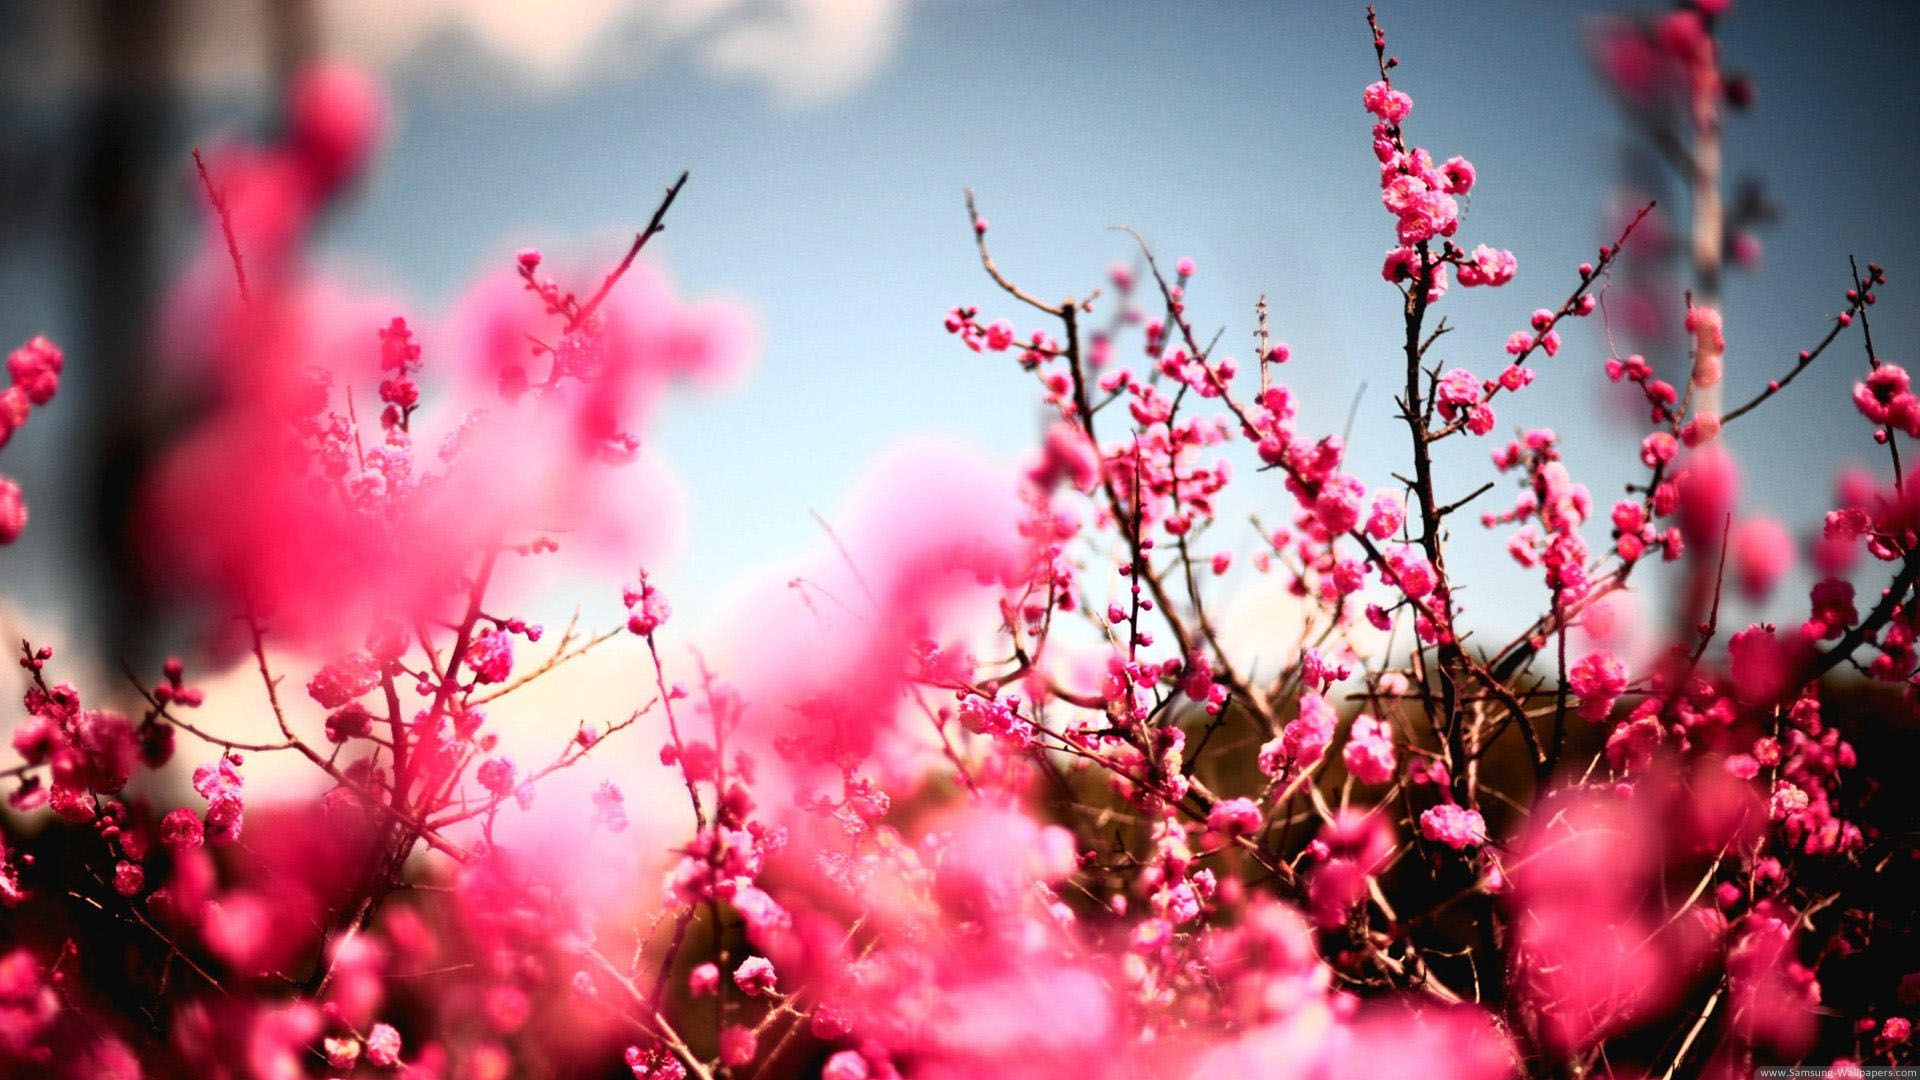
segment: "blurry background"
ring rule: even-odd
[[[1137,226],[1162,255],[1198,261],[1190,308],[1204,334],[1224,326],[1223,351],[1250,357],[1255,298],[1268,294],[1307,432],[1341,431],[1358,394],[1355,470],[1378,485],[1405,459],[1405,429],[1391,422],[1399,296],[1378,275],[1390,238],[1359,92],[1375,76],[1361,4],[1046,4],[952,0],[281,0],[266,3],[15,0],[0,7],[0,341],[46,332],[68,349],[68,382],[0,460],[25,489],[34,519],[21,543],[0,551],[5,595],[30,625],[107,657],[145,651],[151,619],[128,572],[125,502],[143,464],[169,435],[146,349],[157,292],[192,249],[203,210],[188,151],[232,138],[271,138],[288,76],[312,57],[342,58],[374,69],[391,93],[387,138],[370,172],[327,216],[320,258],[428,323],[469,281],[526,243],[614,256],[681,168],[694,177],[652,254],[686,294],[735,296],[756,314],[762,345],[755,369],[738,387],[676,402],[649,440],[682,478],[690,511],[680,558],[662,571],[678,607],[698,613],[749,568],[818,541],[810,510],[830,511],[876,453],[908,436],[950,435],[1012,462],[1032,444],[1043,416],[1009,357],[971,355],[940,330],[942,314],[960,302],[1021,319],[979,273],[959,196],[974,185],[1002,267],[1037,293],[1084,294],[1134,251],[1115,225]],[[1842,303],[1849,253],[1889,266],[1873,326],[1883,355],[1901,360],[1920,325],[1920,218],[1911,195],[1920,30],[1893,8],[1739,2],[1722,32],[1729,66],[1750,73],[1759,94],[1752,112],[1728,120],[1728,186],[1756,174],[1784,214],[1761,234],[1761,261],[1726,283],[1730,403],[1746,399],[1818,338]],[[1458,330],[1436,350],[1447,364],[1497,371],[1506,334],[1571,290],[1574,267],[1613,234],[1618,179],[1633,166],[1618,116],[1584,49],[1600,4],[1407,4],[1382,10],[1420,145],[1471,159],[1481,174],[1459,239],[1513,249],[1521,275],[1505,290],[1454,290],[1441,307]],[[1778,403],[1729,431],[1746,468],[1742,510],[1777,514],[1808,536],[1841,464],[1884,461],[1846,397],[1866,360],[1850,335]],[[1600,371],[1608,349],[1599,319],[1575,326],[1535,387],[1501,407],[1501,427],[1555,425],[1602,512],[1630,476],[1643,423]],[[1539,606],[1537,582],[1508,568],[1499,541],[1468,536],[1468,616],[1505,628]],[[1269,473],[1250,479],[1215,540],[1248,552],[1247,509],[1281,515],[1281,484]],[[1490,440],[1455,440],[1443,461],[1460,496],[1490,476]],[[1652,356],[1664,375],[1683,378],[1685,353]],[[1787,588],[1779,610],[1804,612],[1804,588]]]

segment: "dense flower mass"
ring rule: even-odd
[[[1282,381],[1283,366],[1335,362],[1273,340],[1263,300],[1246,363],[1195,327],[1188,305],[1202,268],[1148,251],[1084,294],[1048,298],[1001,270],[970,192],[971,242],[1007,313],[956,305],[943,322],[970,359],[1031,382],[1045,419],[1021,469],[927,447],[886,457],[811,555],[705,640],[676,614],[654,554],[666,505],[645,433],[673,386],[737,369],[750,341],[731,307],[682,303],[638,256],[664,229],[684,174],[611,269],[572,284],[529,248],[459,303],[447,330],[322,289],[300,256],[315,217],[371,153],[383,110],[369,85],[336,68],[300,80],[283,144],[199,159],[209,212],[205,248],[169,307],[167,342],[218,388],[150,478],[143,535],[171,581],[221,616],[202,664],[171,660],[124,692],[79,690],[51,648],[23,641],[0,865],[0,1076],[258,1080],[630,1075],[638,1080],[1214,1077],[1737,1075],[1764,1063],[1911,1065],[1920,979],[1900,903],[1875,881],[1920,865],[1911,830],[1887,826],[1861,767],[1861,721],[1911,720],[1920,689],[1920,494],[1901,472],[1901,439],[1920,439],[1920,397],[1865,332],[1853,435],[1888,467],[1844,476],[1812,542],[1741,505],[1739,465],[1721,438],[1867,318],[1886,271],[1857,271],[1826,334],[1745,404],[1720,403],[1745,355],[1711,293],[1684,294],[1664,346],[1604,360],[1605,393],[1631,399],[1631,437],[1596,448],[1639,471],[1612,506],[1596,502],[1557,431],[1500,429],[1501,396],[1564,380],[1554,364],[1660,220],[1642,207],[1518,329],[1445,358],[1436,306],[1494,302],[1521,281],[1512,252],[1466,241],[1468,197],[1500,198],[1499,177],[1409,143],[1414,100],[1371,12],[1375,61],[1352,151],[1379,164],[1384,312],[1408,461],[1383,484],[1364,479],[1342,436]],[[1699,144],[1732,87],[1714,33],[1726,4],[1692,0],[1653,27],[1606,36],[1602,66],[1634,109]],[[532,568],[558,561],[601,584],[604,628],[529,622]],[[59,388],[63,354],[37,337],[9,357],[0,444]],[[1678,564],[1670,636],[1622,630],[1624,602],[1656,561]],[[1454,576],[1464,557],[1517,565],[1527,605],[1490,612]],[[1812,574],[1805,619],[1743,621],[1739,604],[1803,585]],[[1290,631],[1282,651],[1240,638],[1248,597]],[[0,477],[0,542],[25,524],[18,487]],[[618,666],[616,703],[582,676],[589,652]],[[258,723],[227,727],[227,694]],[[1261,500],[1247,532],[1236,498]]]
[[[49,405],[58,389],[65,357],[58,347],[43,337],[33,337],[8,355],[7,367],[11,383],[0,395],[0,448],[5,447],[28,419],[33,409]],[[14,543],[26,529],[28,513],[20,487],[10,478],[0,474],[0,547]]]

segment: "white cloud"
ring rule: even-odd
[[[776,93],[789,101],[804,102],[828,98],[851,90],[880,67],[894,46],[902,16],[902,0],[789,0],[764,17],[742,21],[724,31],[705,50],[708,59],[722,71],[764,78]]]
[[[720,75],[763,83],[779,100],[799,105],[824,100],[851,91],[880,68],[894,49],[906,0],[321,0],[320,25],[324,48],[382,66],[406,64],[425,50],[456,42],[541,87],[648,62],[667,52],[685,49]]]
[[[312,39],[319,52],[351,59],[380,71],[404,68],[414,72],[503,73],[520,89],[557,89],[582,79],[637,69],[675,54],[693,58],[719,77],[757,82],[783,104],[806,105],[852,92],[882,67],[894,51],[909,0],[313,0]],[[149,54],[151,71],[113,70],[115,80],[130,84],[162,75],[199,93],[251,91],[269,84],[277,60],[276,41],[301,30],[290,19],[299,8],[281,0],[178,0],[165,20],[165,49]],[[28,96],[48,96],[103,79],[87,8],[64,0],[45,0],[10,12],[10,33],[0,39],[0,84]]]

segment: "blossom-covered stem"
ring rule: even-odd
[[[447,713],[454,694],[459,687],[459,670],[471,644],[474,630],[481,617],[482,606],[500,551],[497,545],[489,545],[482,557],[478,570],[469,588],[467,608],[456,631],[455,639],[439,678],[431,708],[431,715],[443,716]],[[410,779],[396,772],[396,797],[404,801]]]
[[[272,674],[265,653],[263,631],[256,617],[249,616],[248,620],[254,658],[277,723],[288,741],[287,747],[299,752],[337,784],[355,793],[369,806],[392,817],[395,822],[412,830],[417,838],[460,862],[468,860],[466,851],[412,813],[407,807],[390,802],[339,769],[331,761],[293,733],[277,693],[280,677]]]
[[[676,755],[676,762],[687,790],[697,829],[704,830],[706,822],[703,804],[694,780],[685,767],[686,747],[682,737],[674,704],[678,694],[679,687],[669,687],[665,679],[664,668],[653,633],[648,633],[646,638],[649,654],[654,670],[655,682],[668,723],[669,733]]]
[[[1493,673],[1505,679],[1523,668],[1536,653],[1532,642],[1559,632],[1562,627],[1608,596],[1625,589],[1638,562],[1629,562],[1617,568],[1604,580],[1596,584],[1578,604],[1570,605],[1558,615],[1552,612],[1544,613],[1523,632],[1495,653],[1491,663]],[[1794,366],[1751,399],[1726,413],[1721,419],[1722,429],[1776,396],[1817,360],[1866,308],[1869,288],[1857,286],[1847,308],[1839,315],[1818,342],[1798,354]],[[1650,510],[1654,493],[1666,478],[1668,462],[1656,464],[1643,488],[1642,507]],[[1681,407],[1668,419],[1667,432],[1679,433],[1690,409]],[[1876,264],[1870,264],[1866,286],[1883,279]],[[1898,473],[1898,448],[1892,451]],[[1598,567],[1608,556],[1596,561]]]
[[[1552,619],[1557,628],[1556,666],[1557,670],[1554,694],[1554,712],[1551,739],[1547,752],[1537,767],[1537,775],[1544,780],[1557,766],[1565,744],[1568,698],[1567,622],[1562,613],[1564,602],[1563,589],[1556,587],[1553,591],[1551,610]]]
[[[251,304],[251,294],[242,256],[234,229],[231,212],[224,195],[214,184],[200,149],[196,146],[191,153],[202,186],[215,213],[220,226],[234,271],[240,296],[243,304]]]
[[[701,676],[714,739],[714,776],[716,833],[726,814],[724,803],[727,791],[726,738],[726,715],[714,692],[714,678],[702,659],[696,656],[700,660]],[[708,901],[714,963],[720,972],[729,972],[731,968],[724,913],[718,892],[709,892]],[[730,979],[722,978],[717,985],[715,997],[715,1028],[717,1035],[727,1030],[731,1006]],[[712,843],[708,850],[708,862],[716,881],[723,873],[723,851],[720,843]],[[722,1078],[732,1077],[733,1069],[724,1059],[724,1054],[716,1049],[716,1074]]]
[[[396,798],[403,798],[404,788],[400,778],[408,776],[408,737],[403,709],[391,670],[383,665],[381,676],[381,683],[388,714],[388,721],[396,782]]]
[[[1223,679],[1242,701],[1251,704],[1260,718],[1270,726],[1275,722],[1272,707],[1266,695],[1255,693],[1229,658],[1206,611],[1195,581],[1194,569],[1186,535],[1178,537],[1178,553],[1185,572],[1186,584],[1196,620],[1203,636],[1208,642]],[[1176,298],[1150,247],[1138,233],[1129,229],[1139,247],[1163,299],[1166,317],[1180,332],[1189,351],[1205,370],[1208,381],[1246,431],[1253,429],[1241,407],[1234,403],[1227,385],[1208,361],[1212,350],[1200,345],[1182,304]],[[1177,510],[1180,489],[1176,482],[1171,490]],[[1264,297],[1261,317],[1264,334]],[[1225,714],[1215,718],[1216,727]],[[1264,352],[1261,367],[1265,370]]]
[[[665,991],[676,965],[680,951],[683,947],[697,908],[689,905],[682,908],[675,918],[675,926],[667,948],[657,969],[652,989],[647,996],[647,1013],[657,1013],[664,998]]]
[[[1050,304],[1025,291],[1005,276],[993,261],[985,240],[985,224],[978,214],[973,190],[969,187],[963,191],[970,229],[974,235],[979,256],[984,269],[992,280],[1011,296],[1044,313],[1070,321],[1074,303]],[[1084,388],[1076,379],[1076,402],[1084,411],[1086,404]],[[1075,336],[1069,334],[1069,353],[1074,349]]]
[[[138,903],[125,905],[121,910],[168,949],[168,964],[178,960],[225,1000],[234,1000],[235,994],[228,985],[194,958],[190,951],[181,947],[178,940],[153,921]],[[93,897],[76,891],[70,891],[71,896],[101,911],[105,911],[105,906]],[[108,884],[95,875],[93,879],[96,885],[104,888]]]
[[[677,180],[669,186],[646,227],[636,235],[624,257],[607,275],[590,299],[570,316],[568,329],[572,330],[584,325],[631,266],[640,252],[652,237],[665,229],[664,217],[691,174],[684,170]]]
[[[1819,342],[1812,347],[1800,352],[1793,367],[1780,377],[1769,382],[1761,392],[1741,405],[1726,412],[1722,417],[1722,427],[1742,417],[1782,391],[1816,360],[1851,323],[1851,318],[1836,320]],[[1854,302],[1845,313],[1849,316],[1858,315],[1864,308],[1865,291],[1861,290],[1861,299]]]
[[[1061,320],[1065,342],[1060,354],[1067,362],[1073,400],[1073,422],[1079,427],[1096,453],[1100,447],[1088,385],[1079,325],[1079,312],[1098,292],[1083,300],[1071,297],[1055,305],[1042,301],[1007,278],[993,261],[986,243],[984,223],[980,218],[971,188],[965,190],[965,201],[980,260],[985,271],[1004,291],[1038,310]],[[1194,650],[1194,634],[1178,613],[1162,576],[1146,556],[1140,525],[1130,514],[1108,470],[1102,468],[1099,481],[1107,506],[1126,545],[1136,580],[1144,580],[1182,656],[1191,656]],[[1131,630],[1137,639],[1137,623]],[[1244,700],[1252,700],[1252,695],[1243,695]]]
[[[404,825],[390,842],[383,871],[377,876],[349,927],[364,926],[386,895],[396,886],[398,877],[427,826],[423,819],[439,803],[464,771],[468,758],[464,758],[452,768],[438,793],[431,783],[423,787],[417,809],[409,799],[413,778],[404,755],[411,736],[400,713],[397,694],[392,688],[390,675],[382,675],[387,682],[395,764],[391,797],[392,809],[397,819],[418,821],[417,825]],[[459,671],[482,615],[482,605],[501,549],[496,545],[487,546],[477,572],[469,587],[467,606],[436,688],[430,715],[438,717],[446,715],[459,682]]]
[[[466,861],[466,853],[412,813],[397,787],[387,800],[338,769],[330,759],[324,757],[293,733],[278,694],[279,678],[272,674],[265,652],[264,631],[256,615],[248,613],[247,622],[256,666],[269,700],[270,708],[289,748],[297,750],[337,784],[354,792],[369,807],[390,816],[401,829],[405,841],[391,845],[358,905],[349,905],[328,929],[326,939],[341,931],[352,931],[367,924],[379,902],[394,887],[394,878],[414,845],[423,840],[462,863]],[[331,962],[317,966],[305,989],[316,994],[323,992],[332,977],[335,965]]]
[[[963,761],[948,732],[946,724],[925,699],[925,695],[916,689],[914,696],[915,704],[928,719],[940,742],[942,754],[954,768],[956,777],[969,794],[977,796],[979,793],[970,771]]]
[[[697,1080],[714,1080],[714,1074],[692,1050],[663,1014],[659,1012],[631,979],[597,949],[589,948],[583,954],[604,976],[625,992],[632,1002],[643,1010],[638,1017],[643,1028],[658,1036]]]
[[[1438,636],[1439,724],[1446,741],[1450,779],[1455,799],[1468,806],[1471,796],[1466,769],[1465,715],[1460,707],[1457,679],[1464,655],[1454,631],[1450,584],[1444,561],[1442,520],[1435,494],[1427,414],[1422,407],[1421,386],[1422,330],[1434,268],[1428,243],[1418,244],[1419,266],[1417,277],[1407,292],[1404,311],[1405,387],[1401,413],[1410,430],[1414,469],[1413,493],[1419,509],[1422,530],[1416,539],[1434,570],[1435,584],[1432,594],[1437,601],[1434,628]]]
[[[1419,506],[1422,533],[1415,538],[1432,566],[1436,583],[1431,593],[1440,603],[1434,625],[1439,644],[1439,713],[1429,704],[1427,712],[1446,742],[1450,781],[1456,801],[1466,804],[1471,796],[1465,771],[1465,720],[1459,705],[1456,673],[1464,655],[1454,633],[1449,579],[1445,569],[1440,515],[1433,484],[1430,443],[1437,437],[1428,428],[1431,403],[1423,409],[1421,390],[1424,318],[1432,290],[1436,265],[1429,242],[1423,240],[1413,246],[1419,260],[1413,279],[1406,291],[1403,311],[1405,370],[1405,384],[1400,409],[1410,432],[1414,465],[1412,492]],[[1391,90],[1391,69],[1398,62],[1386,54],[1385,35],[1372,4],[1366,10],[1381,83]],[[1388,127],[1393,147],[1404,153],[1406,146],[1397,120]],[[1430,682],[1423,671],[1421,683],[1424,692]]]
[[[514,791],[494,795],[480,803],[456,809],[449,805],[444,816],[426,818],[426,825],[437,830],[444,830],[454,825],[493,812],[514,799]],[[570,741],[567,746],[553,761],[519,779],[519,786],[535,784],[558,772],[571,767],[586,757],[590,748],[582,746],[576,741]],[[650,702],[600,733],[593,745],[597,746],[608,738],[632,726],[650,711],[654,703]]]
[[[1519,727],[1527,743],[1531,760],[1537,764],[1544,755],[1536,732],[1524,706],[1500,676],[1460,649],[1456,659],[1485,689],[1487,694],[1505,706],[1511,720]],[[1398,573],[1370,537],[1360,530],[1349,533],[1362,547],[1389,583],[1404,595],[1408,592]],[[1439,614],[1423,599],[1408,597],[1409,601],[1417,612],[1438,626]],[[1423,685],[1418,697],[1428,708],[1431,716],[1431,692]],[[1461,695],[1460,701],[1472,700],[1468,695]]]
[[[807,1008],[802,1005],[803,998],[811,996],[797,990],[782,999],[776,1008],[769,1010],[766,1015],[754,1028],[756,1038],[763,1036],[785,1017],[794,1018],[768,1050],[762,1054],[753,1074],[753,1080],[762,1080],[770,1075],[785,1050],[806,1030]],[[850,944],[866,924],[867,916],[863,914],[852,922],[845,936],[845,943]],[[871,953],[874,944],[869,942],[858,954],[858,960],[865,960]]]
[[[713,958],[716,969],[724,973],[729,970],[730,959],[725,936],[724,914],[718,895],[711,895],[707,898]],[[728,979],[723,977],[717,985],[714,997],[714,1029],[717,1037],[727,1029],[729,1012]],[[723,1079],[733,1076],[731,1066],[725,1062],[717,1045],[714,1066],[715,1075]]]
[[[1862,329],[1863,343],[1870,369],[1877,370],[1881,367],[1881,361],[1874,346],[1867,309],[1874,301],[1871,278],[1880,276],[1876,268],[1870,271],[1870,278],[1860,276],[1857,260],[1849,256],[1850,273],[1854,287],[1850,294],[1853,298],[1853,307]],[[1903,469],[1894,425],[1890,422],[1882,426],[1883,436],[1890,453],[1896,493],[1904,490]]]
[[[144,686],[136,681],[135,686],[153,709],[155,718],[165,720],[169,726],[183,730],[209,744],[223,749],[252,753],[274,752],[297,749],[296,743],[289,741],[268,744],[240,742],[208,732],[181,718],[170,710],[154,701]],[[33,767],[27,764],[0,772],[0,778],[20,774]]]
[[[1665,714],[1676,706],[1718,632],[1718,623],[1723,592],[1727,550],[1727,537],[1731,529],[1731,515],[1723,524],[1714,578],[1711,585],[1710,600],[1704,619],[1688,628],[1696,640],[1692,648],[1679,654],[1685,663],[1680,676],[1671,680],[1672,685],[1661,698],[1660,713]]]
[[[1865,619],[1848,629],[1835,645],[1817,654],[1809,663],[1801,682],[1810,684],[1841,663],[1850,659],[1861,645],[1871,641],[1909,599],[1909,595],[1920,578],[1920,546],[1906,552],[1900,569],[1878,603]]]
[[[1181,656],[1191,656],[1193,651],[1192,633],[1176,611],[1170,594],[1142,544],[1143,534],[1140,519],[1141,497],[1137,489],[1130,507],[1121,498],[1108,470],[1102,468],[1100,481],[1111,512],[1126,544],[1135,581],[1144,580],[1175,640]],[[1079,302],[1069,298],[1058,313],[1062,320],[1066,339],[1066,356],[1075,399],[1076,416],[1091,446],[1097,449],[1100,445],[1087,389],[1078,324]],[[1136,613],[1131,624],[1130,637],[1137,642],[1139,637],[1136,594]],[[1134,472],[1137,484],[1141,471],[1137,463]]]
[[[577,635],[578,610],[576,610],[553,653],[540,665],[516,676],[510,681],[488,691],[474,696],[470,703],[474,705],[484,705],[507,695],[572,661],[579,658],[622,633],[626,627],[618,626],[582,640]],[[574,641],[581,641],[576,647]]]
[[[1558,308],[1551,311],[1543,327],[1537,330],[1509,363],[1510,368],[1522,366],[1536,352],[1541,350],[1549,334],[1555,333],[1561,322],[1583,310],[1582,302],[1599,282],[1605,279],[1607,268],[1619,258],[1626,242],[1657,205],[1651,201],[1643,206],[1617,236],[1613,244],[1602,249],[1589,270],[1583,265],[1581,280]],[[1432,439],[1436,440],[1450,436],[1467,427],[1468,417],[1464,415],[1432,431]],[[1505,389],[1497,381],[1486,395],[1485,401],[1491,401]]]
[[[257,616],[250,612],[246,617],[249,630],[252,652],[269,701],[270,707],[280,731],[289,744],[303,745],[292,730],[278,696],[278,678],[271,674],[264,649],[264,631]]]

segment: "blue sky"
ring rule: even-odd
[[[1306,430],[1338,431],[1364,382],[1353,438],[1355,468],[1376,484],[1405,459],[1405,429],[1389,422],[1399,296],[1377,276],[1392,224],[1380,205],[1360,91],[1374,73],[1360,4],[1044,4],[932,2],[902,8],[888,49],[862,83],[810,103],[717,71],[687,48],[537,86],[449,39],[389,68],[398,120],[373,177],[326,225],[323,249],[431,311],[475,274],[526,242],[616,249],[682,167],[694,173],[658,253],[684,292],[736,296],[757,314],[763,343],[751,381],[727,393],[679,396],[652,437],[692,491],[691,539],[673,590],[693,606],[718,595],[741,567],[784,557],[818,539],[809,510],[831,511],[875,454],[909,436],[941,432],[1011,460],[1031,444],[1041,418],[1029,383],[1009,361],[966,353],[938,325],[956,302],[1016,316],[978,271],[960,202],[961,187],[976,187],[1002,267],[1043,295],[1082,293],[1132,251],[1116,225],[1135,226],[1164,254],[1198,261],[1191,308],[1202,329],[1224,328],[1224,350],[1247,357],[1256,296],[1268,294]],[[1884,353],[1899,359],[1920,325],[1920,221],[1912,197],[1916,31],[1884,10],[1742,2],[1724,34],[1728,53],[1759,85],[1759,109],[1729,124],[1729,173],[1761,173],[1787,214],[1766,236],[1766,264],[1727,287],[1730,400],[1742,400],[1820,335],[1839,302],[1850,252],[1890,267],[1873,325]],[[1440,349],[1447,364],[1496,371],[1505,334],[1565,295],[1596,243],[1622,131],[1580,49],[1581,4],[1396,4],[1381,11],[1415,106],[1411,137],[1440,156],[1466,155],[1481,173],[1461,238],[1514,250],[1521,276],[1505,290],[1455,290],[1443,307],[1458,329]],[[1795,384],[1790,401],[1730,430],[1748,469],[1744,506],[1809,524],[1840,462],[1880,459],[1845,396],[1865,362],[1855,339]],[[1602,401],[1598,325],[1581,325],[1535,386],[1502,411],[1501,426],[1551,424],[1568,437],[1571,466],[1606,506],[1632,471],[1634,448]],[[0,331],[22,337],[62,295],[43,280],[59,239],[0,240]],[[1502,569],[1499,543],[1466,534],[1466,577],[1487,609],[1523,580]],[[1487,441],[1457,444],[1446,460],[1461,495],[1490,476]],[[204,100],[198,118],[227,128],[261,114],[260,98],[227,92]],[[52,554],[5,552],[10,591],[57,591],[57,571],[14,576]],[[57,487],[58,465],[45,447],[0,462]],[[1271,474],[1245,480],[1246,497],[1278,508],[1286,497]]]

